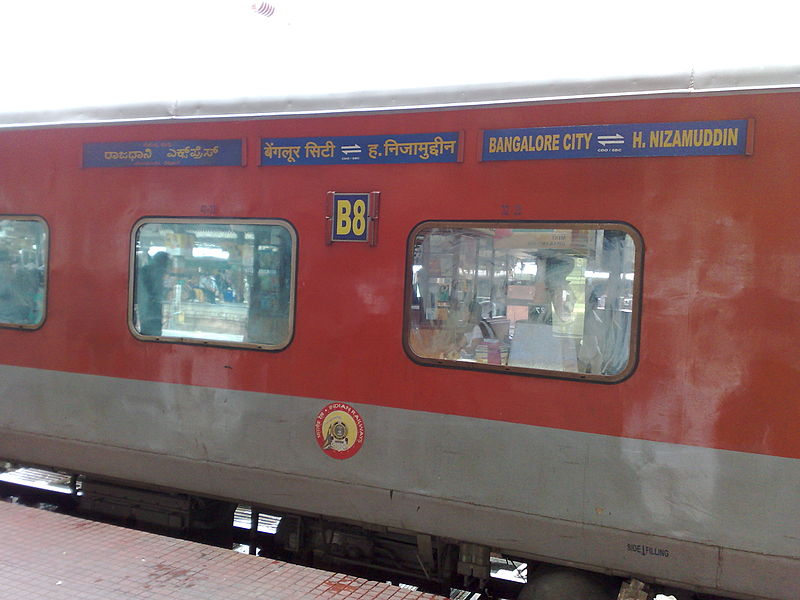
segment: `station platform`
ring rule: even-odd
[[[302,599],[337,600],[438,600],[443,597],[386,584],[239,553],[234,551],[134,530],[0,501],[0,582],[4,598],[36,598],[42,600],[217,600],[298,600]]]

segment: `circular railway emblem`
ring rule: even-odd
[[[327,455],[337,459],[348,459],[357,453],[363,444],[365,431],[362,417],[353,407],[342,403],[331,403],[318,413],[315,423],[315,433],[318,444]]]

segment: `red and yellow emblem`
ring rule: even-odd
[[[364,424],[361,415],[351,406],[341,403],[331,403],[318,413],[315,423],[315,433],[317,441],[321,448],[327,455],[337,459],[346,459],[351,457],[359,451],[364,441]]]

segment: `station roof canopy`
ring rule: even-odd
[[[791,3],[768,0],[743,6],[717,0],[653,2],[627,0],[547,3],[518,0],[406,0],[398,3],[379,0],[184,0],[140,0],[134,3],[104,0],[8,0],[0,4],[3,91],[0,95],[0,127],[233,117],[240,118],[464,106],[485,104],[651,95],[684,95],[756,89],[800,89],[800,58]]]

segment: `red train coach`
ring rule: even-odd
[[[280,544],[297,551],[301,543],[351,561],[391,561],[397,570],[444,582],[456,575],[485,586],[492,553],[530,561],[527,598],[544,598],[536,575],[558,572],[587,585],[596,580],[586,572],[637,578],[653,585],[738,598],[792,600],[800,594],[800,412],[797,401],[798,276],[798,95],[790,85],[718,91],[563,98],[402,110],[256,116],[231,109],[219,118],[27,126],[10,118],[0,134],[0,458],[85,474],[88,479],[248,503],[290,515]],[[578,570],[533,569],[538,564],[567,566]]]

